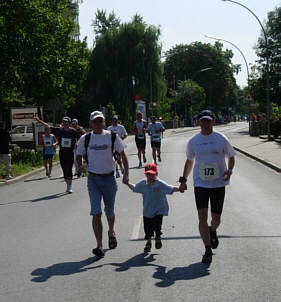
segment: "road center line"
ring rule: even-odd
[[[131,237],[131,240],[135,240],[139,238],[139,234],[142,221],[143,216],[139,216],[136,221],[134,225]]]

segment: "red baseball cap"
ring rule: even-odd
[[[145,174],[156,174],[158,173],[157,169],[157,165],[153,163],[147,163],[145,166]]]

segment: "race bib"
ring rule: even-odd
[[[45,141],[44,144],[47,148],[48,147],[52,145],[52,143],[49,139],[49,141]]]
[[[144,139],[145,138],[144,134],[137,134],[137,138],[140,139]]]
[[[61,142],[61,146],[64,148],[71,148],[71,138],[62,138]]]
[[[213,181],[218,179],[219,177],[219,168],[217,163],[200,163],[199,168],[199,176],[201,180],[206,181]]]
[[[160,142],[161,140],[160,134],[154,134],[151,136],[151,140],[154,142]]]

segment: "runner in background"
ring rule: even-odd
[[[146,147],[146,134],[147,124],[145,120],[143,120],[141,112],[137,112],[136,117],[136,122],[135,120],[132,127],[132,131],[135,135],[135,140],[138,151],[139,166],[137,167],[141,168],[142,166],[141,154],[142,156],[143,154],[143,162],[146,163],[145,149]]]
[[[114,115],[112,119],[112,125],[107,128],[107,130],[111,131],[117,134],[123,140],[128,136],[127,132],[124,126],[118,123],[118,116],[116,115]],[[120,174],[118,168],[118,164],[120,167],[121,173],[124,174],[124,168],[122,163],[122,159],[119,153],[116,150],[115,154],[115,158],[117,163],[116,166],[116,178],[120,178]]]
[[[73,179],[72,169],[74,161],[74,148],[79,138],[79,135],[76,130],[70,127],[71,121],[70,117],[64,117],[62,120],[62,125],[59,127],[51,127],[46,123],[41,120],[37,117],[33,118],[38,122],[42,124],[45,128],[49,128],[52,134],[54,134],[58,140],[60,149],[59,153],[60,163],[62,168],[65,181],[67,185],[66,192],[68,193],[72,193],[72,177]]]
[[[55,148],[58,143],[57,139],[56,138],[53,134],[50,133],[50,128],[45,128],[45,133],[42,137],[43,143],[43,161],[46,172],[46,176],[50,177],[51,175],[52,167],[53,157],[55,153]]]
[[[72,127],[76,130],[79,136],[79,139],[83,134],[87,133],[86,132],[82,126],[79,126],[78,121],[78,120],[74,118],[71,123]],[[75,172],[74,176],[81,177],[81,173],[78,168],[78,164],[76,158],[76,154],[77,146],[75,146],[74,151],[74,158]]]
[[[161,135],[165,130],[164,126],[163,125],[160,121],[156,121],[156,117],[154,116],[151,117],[151,122],[148,127],[147,131],[151,138],[152,158],[153,156],[154,163],[157,164],[156,155],[157,155],[159,163],[160,161],[161,163]]]

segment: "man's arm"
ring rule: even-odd
[[[34,117],[35,120],[41,124],[46,128],[50,129],[50,126],[46,123],[38,118],[39,117]]]
[[[232,171],[234,167],[235,163],[235,157],[233,156],[234,157],[230,157],[228,160],[228,170],[224,172],[224,180],[227,181],[229,180],[232,174]]]
[[[124,149],[120,154],[121,156],[124,168],[123,182],[124,184],[128,184],[129,182],[129,166],[127,157],[124,151]]]
[[[76,159],[78,166],[78,168],[79,172],[84,173],[86,172],[84,167],[83,166],[83,162],[82,158],[83,159],[82,155],[76,155]]]
[[[193,164],[193,160],[189,160],[187,159],[185,163],[184,169],[183,171],[183,175],[184,176],[180,177],[180,184],[179,189],[182,191],[187,189],[186,183],[187,179],[187,178],[190,174],[192,170]]]

